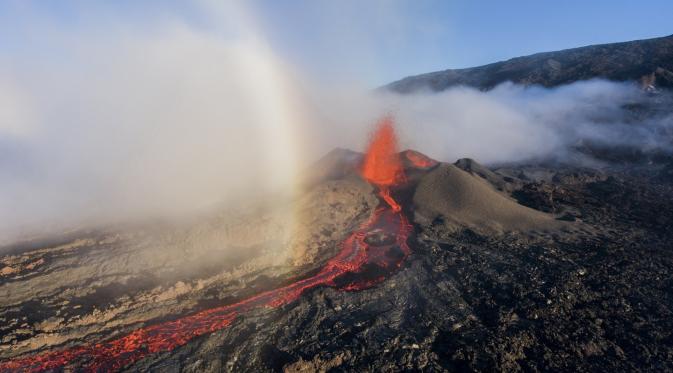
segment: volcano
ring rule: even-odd
[[[217,214],[186,225],[161,224],[76,231],[56,237],[20,243],[4,248],[0,263],[1,318],[0,371],[275,371],[472,370],[476,371],[621,369],[636,364],[666,370],[670,366],[672,318],[669,298],[671,261],[668,246],[673,207],[665,179],[652,175],[530,165],[484,166],[469,158],[446,164],[414,150],[399,150],[392,117],[385,117],[376,125],[365,154],[337,148],[318,161],[303,180],[303,194],[294,202],[298,222],[291,227],[283,208],[252,208],[240,213]]]
[[[411,227],[403,213],[400,205],[391,194],[390,188],[402,185],[406,180],[400,156],[397,152],[397,142],[391,118],[386,116],[379,124],[373,135],[362,165],[361,176],[377,188],[381,201],[371,216],[342,242],[340,252],[331,259],[314,275],[292,282],[286,286],[265,291],[234,303],[208,309],[177,319],[140,328],[125,336],[107,341],[11,360],[0,364],[0,371],[43,371],[57,369],[74,364],[90,371],[118,370],[151,354],[170,351],[187,343],[192,339],[227,327],[238,317],[257,308],[276,308],[295,301],[306,291],[321,286],[330,286],[341,290],[356,291],[369,288],[379,283],[400,267],[410,253],[408,243]],[[415,161],[424,156],[416,154]]]

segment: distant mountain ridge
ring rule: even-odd
[[[420,90],[441,91],[454,86],[462,85],[487,90],[507,81],[519,84],[552,87],[587,79],[600,78],[616,81],[637,81],[646,89],[673,88],[673,35],[663,37],[625,42],[595,45],[557,51],[539,53],[476,67],[460,69],[451,69],[407,77],[382,87],[400,93],[409,93]]]

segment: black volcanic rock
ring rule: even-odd
[[[353,292],[328,286],[305,290],[298,299],[277,307],[259,307],[240,314],[229,326],[191,339],[173,350],[153,353],[119,370],[131,372],[274,372],[475,371],[479,372],[542,371],[673,371],[673,257],[670,243],[673,239],[673,164],[599,170],[557,165],[507,165],[492,169],[468,158],[452,164],[442,163],[416,170],[405,186],[390,191],[406,212],[414,232],[407,242],[412,252],[397,271],[370,288]],[[338,149],[317,166],[334,165],[339,172],[330,173],[305,195],[309,203],[298,205],[315,219],[303,222],[315,227],[305,243],[318,243],[316,261],[296,268],[278,261],[274,233],[280,219],[265,211],[223,215],[190,225],[156,232],[97,233],[12,247],[12,252],[0,252],[0,364],[37,353],[109,340],[147,326],[232,303],[308,276],[324,263],[323,255],[336,252],[343,239],[341,232],[349,232],[371,213],[374,190],[355,177],[348,166],[359,154]],[[514,231],[494,235],[473,222],[485,225],[548,221],[537,209],[565,217],[561,225],[576,229],[548,229],[532,235]],[[370,247],[392,243],[389,232],[372,230],[365,239]],[[380,269],[374,264],[367,268],[366,275],[376,277]],[[432,212],[425,223],[410,214]],[[384,255],[401,255],[394,245]],[[83,359],[64,369],[77,371]]]
[[[304,293],[300,299],[279,309],[266,309],[243,316],[230,327],[195,340],[169,353],[152,355],[128,367],[124,371],[174,371],[195,372],[240,371],[329,372],[428,371],[432,372],[591,371],[671,371],[673,367],[673,302],[671,298],[673,258],[670,247],[673,219],[672,184],[656,181],[658,169],[652,168],[649,173],[611,172],[606,178],[586,169],[517,166],[511,173],[529,176],[529,201],[544,200],[552,188],[555,210],[576,212],[585,223],[593,227],[590,232],[555,232],[534,238],[513,234],[490,236],[468,229],[451,234],[443,224],[417,225],[412,255],[397,273],[370,290],[348,292],[325,287]],[[473,169],[475,179],[483,165],[464,159],[451,168]],[[443,164],[429,172],[441,171]],[[500,169],[489,170],[499,176]]]
[[[489,90],[501,83],[509,81],[519,84],[552,87],[588,79],[599,78],[617,81],[639,81],[644,88],[665,87],[673,87],[673,35],[665,37],[617,43],[596,45],[551,52],[539,53],[528,56],[513,58],[509,60],[472,68],[452,69],[407,77],[383,87],[399,93],[409,93],[420,90],[427,89],[434,91],[441,91],[453,86],[463,85],[485,90]]]

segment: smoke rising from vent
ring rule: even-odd
[[[468,156],[484,163],[514,162],[551,157],[562,160],[577,160],[574,147],[585,141],[650,149],[669,149],[669,140],[661,134],[671,134],[672,116],[664,114],[646,119],[635,118],[627,108],[653,100],[633,85],[598,81],[582,82],[552,89],[504,84],[487,93],[460,86],[440,93],[423,92],[406,96],[377,91],[361,84],[334,85],[335,79],[302,73],[301,67],[289,65],[288,51],[273,49],[246,12],[228,4],[216,13],[228,27],[212,30],[170,18],[141,26],[114,21],[101,27],[56,28],[39,20],[41,26],[23,30],[26,41],[49,34],[53,50],[42,56],[31,50],[0,58],[0,217],[3,236],[18,229],[53,224],[57,226],[84,225],[148,216],[175,215],[247,196],[292,192],[296,174],[336,146],[364,151],[371,125],[386,112],[395,117],[401,148],[413,148],[445,162]]]

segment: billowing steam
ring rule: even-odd
[[[542,160],[554,160],[566,162],[588,162],[595,165],[600,163],[575,150],[582,145],[589,143],[599,146],[611,147],[622,146],[648,151],[670,152],[673,135],[673,113],[668,109],[672,100],[667,93],[650,94],[642,91],[636,84],[592,80],[579,82],[557,88],[527,87],[506,83],[486,92],[466,87],[457,87],[441,92],[420,92],[415,94],[401,95],[384,91],[368,95],[325,95],[324,99],[335,107],[333,119],[335,127],[352,126],[350,131],[328,132],[331,139],[338,138],[342,144],[356,143],[351,134],[361,135],[357,126],[372,119],[377,113],[388,112],[395,116],[400,134],[401,147],[416,149],[437,159],[452,161],[464,157],[473,158],[483,163],[494,163]]]
[[[634,84],[599,81],[586,81],[551,89],[504,84],[489,92],[484,93],[465,88],[458,88],[434,95],[421,95],[399,99],[401,121],[410,125],[407,132],[420,131],[419,143],[428,144],[424,150],[443,159],[455,159],[461,157],[472,157],[486,163],[538,160],[548,158],[569,162],[584,161],[574,149],[586,142],[607,146],[629,146],[652,149],[657,148],[666,150],[670,148],[670,137],[661,136],[662,132],[670,132],[673,127],[673,116],[669,113],[653,113],[659,101],[668,97],[649,97]],[[456,137],[447,147],[442,144],[442,139]],[[643,118],[637,118],[636,107],[641,109]]]
[[[442,161],[470,157],[486,163],[522,161],[538,158],[576,159],[573,148],[583,141],[669,150],[670,142],[661,133],[670,134],[673,123],[670,113],[640,119],[627,109],[653,100],[634,85],[596,81],[582,82],[554,89],[530,88],[504,84],[489,92],[460,87],[441,92],[398,95],[360,86],[325,84],[323,77],[296,73],[301,69],[288,64],[287,52],[270,45],[241,9],[231,6],[218,12],[222,27],[199,27],[170,17],[147,26],[110,21],[102,26],[90,26],[71,30],[66,27],[24,27],[22,36],[26,42],[48,36],[50,49],[39,53],[30,49],[0,58],[0,216],[2,237],[20,228],[49,225],[69,226],[157,215],[176,215],[210,205],[262,194],[291,192],[296,174],[335,146],[364,150],[369,128],[384,112],[395,116],[401,148],[414,148]]]
[[[268,193],[283,194],[292,189],[300,145],[296,127],[302,123],[298,101],[289,80],[289,72],[249,24],[229,27],[245,18],[231,5],[226,12],[227,29],[213,33],[173,19],[162,19],[153,25],[136,25],[117,20],[100,26],[92,24],[73,29],[48,27],[38,21],[46,30],[25,29],[25,40],[51,35],[49,56],[34,56],[31,48],[0,59],[0,206],[0,237],[6,238],[11,230],[51,225],[58,229],[80,224],[91,225],[139,217],[177,215],[215,204]],[[81,34],[82,27],[91,34]]]

